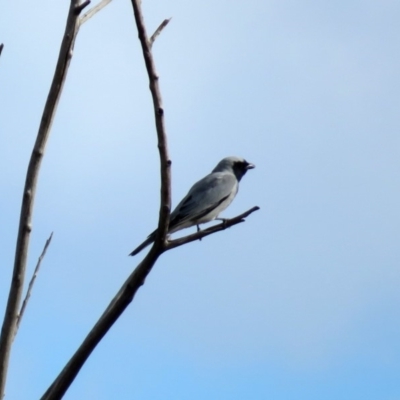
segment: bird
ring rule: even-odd
[[[167,233],[171,234],[180,230],[191,227],[196,225],[198,232],[200,229],[199,225],[217,219],[218,215],[229,206],[237,194],[239,187],[239,182],[248,170],[255,168],[254,164],[248,162],[244,159],[239,157],[232,156],[222,159],[212,171],[212,172],[194,184],[187,194],[177,206],[171,214]],[[149,235],[146,240],[129,254],[131,257],[136,255],[155,240],[157,229]]]

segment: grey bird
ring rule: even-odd
[[[239,182],[249,169],[256,167],[242,158],[232,156],[222,159],[213,170],[212,172],[193,185],[187,194],[170,215],[170,220],[168,230],[168,235],[185,228],[191,227],[196,225],[199,231],[199,225],[217,219],[218,215],[229,206],[237,194],[239,186]],[[128,255],[134,256],[155,240],[157,229],[148,236],[145,241]]]

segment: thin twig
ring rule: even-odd
[[[28,302],[30,298],[33,287],[34,284],[41,265],[41,263],[51,242],[53,235],[53,231],[48,239],[47,239],[41,254],[38,260],[31,279],[29,283],[25,298],[24,299],[19,313],[17,319],[15,331],[14,336],[15,336],[18,330],[20,323],[22,319]]]
[[[2,52],[3,51],[4,45],[2,42],[0,45],[0,57]]]
[[[160,34],[165,27],[167,26],[170,21],[172,17],[168,19],[166,19],[164,20],[149,39],[149,43],[150,47],[152,47],[156,39]]]
[[[19,226],[16,247],[13,274],[0,339],[0,399],[4,397],[5,386],[10,355],[22,294],[25,276],[27,256],[30,237],[34,202],[41,163],[55,114],[72,56],[72,51],[79,28],[78,17],[76,10],[79,5],[79,0],[71,0],[64,35],[62,41],[55,71],[40,123],[39,129],[28,167],[22,201]]]
[[[204,230],[201,230],[193,234],[186,236],[167,242],[165,252],[172,249],[194,241],[199,240],[207,236],[217,232],[222,231],[235,225],[246,221],[244,219],[254,212],[260,209],[258,206],[256,206],[243,213],[235,217],[230,219],[226,219],[221,223],[210,227]]]
[[[95,6],[90,9],[85,13],[82,16],[80,20],[80,24],[82,24],[92,17],[110,3],[113,0],[103,0]]]

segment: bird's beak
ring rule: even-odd
[[[255,168],[255,165],[251,163],[248,163],[246,167],[246,170],[253,169]]]

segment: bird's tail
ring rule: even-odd
[[[140,252],[146,247],[149,245],[153,242],[154,242],[156,235],[156,231],[155,231],[151,233],[146,240],[130,253],[129,256],[134,256]]]

